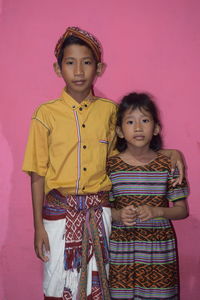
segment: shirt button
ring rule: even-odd
[[[87,171],[87,168],[83,168],[84,171]]]
[[[85,190],[85,187],[83,187],[82,190]]]
[[[85,124],[82,124],[82,127],[85,128],[86,127]]]
[[[85,145],[83,145],[83,149],[86,149],[88,147]]]
[[[87,104],[85,104],[85,107],[87,107]]]
[[[83,110],[81,106],[79,109],[81,112]]]
[[[72,106],[73,109],[77,108],[75,107],[77,106]]]

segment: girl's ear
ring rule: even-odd
[[[157,124],[156,123],[154,130],[153,135],[155,135],[155,136],[159,134],[160,130],[160,126]]]
[[[97,76],[101,76],[103,73],[105,69],[106,65],[103,63],[99,62],[97,65],[97,69],[96,72]]]
[[[62,77],[61,69],[60,68],[57,62],[56,61],[53,65],[54,70],[58,77]]]
[[[118,137],[123,138],[124,138],[123,132],[122,131],[120,127],[118,125],[116,128],[116,132],[118,136]]]

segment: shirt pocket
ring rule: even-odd
[[[100,139],[99,142],[99,143],[108,145],[109,144],[108,140],[104,139]]]
[[[98,159],[97,163],[98,167],[103,171],[101,172],[105,172],[107,156],[108,156],[108,149],[109,141],[105,138],[101,138],[103,139],[98,139],[98,149],[97,151],[98,155]]]

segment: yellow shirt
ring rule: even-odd
[[[32,118],[31,125],[23,166],[23,171],[30,173],[35,172],[41,176],[45,176],[45,194],[54,189],[58,189],[68,194],[87,194],[96,193],[100,191],[108,191],[111,187],[111,183],[106,173],[106,163],[107,157],[114,154],[113,150],[115,142],[115,126],[117,105],[109,100],[95,97],[91,94],[79,104],[70,95],[63,91],[61,98],[46,103],[42,105],[37,109]]]

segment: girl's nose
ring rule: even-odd
[[[142,126],[140,122],[135,122],[134,130],[137,131],[142,131]]]

